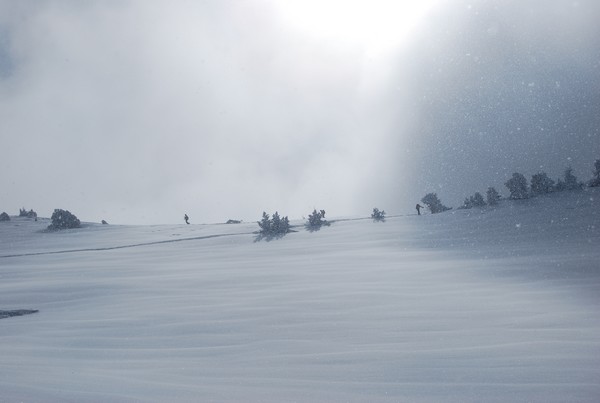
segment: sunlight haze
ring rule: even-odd
[[[321,40],[330,41],[334,44],[358,45],[363,48],[369,56],[375,56],[392,51],[404,42],[410,39],[411,30],[425,17],[428,10],[435,6],[438,0],[410,1],[376,0],[372,1],[360,0],[345,1],[341,0],[292,0],[283,2],[274,2],[275,7],[280,11],[283,19],[292,28]]]
[[[458,207],[465,197],[493,185],[505,195],[504,183],[516,170],[528,177],[542,169],[556,180],[568,165],[579,179],[588,180],[600,146],[600,28],[600,3],[591,0],[513,1],[274,1],[270,0],[79,2],[52,0],[37,2],[0,2],[0,135],[5,152],[0,162],[0,210],[13,214],[26,207],[48,218],[56,208],[69,210],[84,221],[135,224],[182,223],[187,212],[193,224],[231,220],[257,221],[265,210],[301,219],[315,208],[327,210],[328,216],[367,216],[375,205],[393,214],[414,214],[414,206],[427,192],[436,192],[447,205]]]

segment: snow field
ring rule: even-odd
[[[436,215],[393,217],[381,224],[366,220],[339,221],[312,234],[302,230],[270,242],[254,242],[255,223],[234,225],[96,226],[52,234],[36,232],[48,223],[15,219],[0,226],[0,309],[40,309],[37,314],[0,320],[0,402],[27,401],[233,401],[480,402],[531,401],[536,402],[597,401],[600,394],[600,251],[600,193],[594,189],[585,192],[558,194],[522,202],[504,202],[496,209],[458,211]]]

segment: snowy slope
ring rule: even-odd
[[[596,402],[600,397],[600,191],[593,189],[578,193],[563,193],[521,202],[505,202],[493,209],[456,211],[435,215],[392,217],[382,224],[364,220],[341,220],[313,234],[302,230],[271,242],[253,242],[257,224],[222,225],[122,226],[89,225],[81,229],[52,233],[38,232],[49,223],[16,218],[0,225],[0,310],[38,309],[39,313],[0,320],[0,402],[163,401],[258,401],[274,402],[363,401],[471,401]]]

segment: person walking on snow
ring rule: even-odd
[[[416,207],[416,209],[418,213],[418,215],[421,215],[420,210],[420,209],[424,207],[419,204],[417,204]]]

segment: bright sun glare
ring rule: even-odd
[[[312,36],[327,40],[339,41],[350,44],[359,44],[368,52],[374,54],[386,53],[401,45],[409,36],[413,29],[439,0],[284,0],[276,3],[286,23],[292,27]]]

